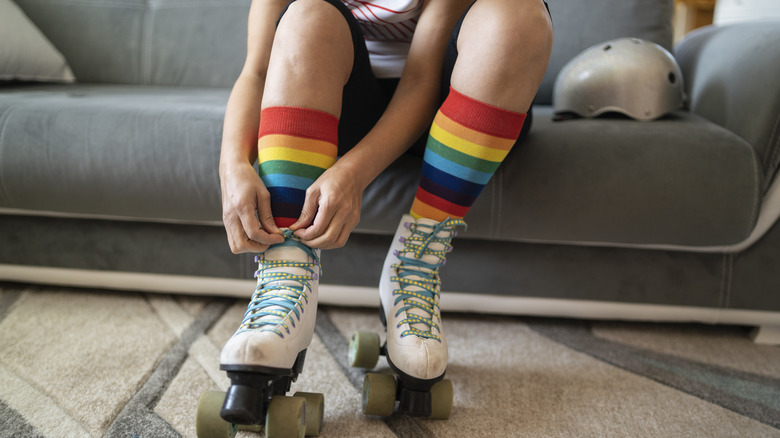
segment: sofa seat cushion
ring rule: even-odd
[[[217,165],[221,138],[222,121],[229,90],[225,89],[91,85],[5,87],[0,95],[0,208],[100,216],[115,216],[132,219],[177,220],[192,222],[221,220],[220,199]]]
[[[536,106],[533,129],[525,143],[511,152],[468,214],[469,229],[463,236],[493,240],[644,245],[714,246],[735,244],[745,239],[753,228],[760,204],[761,169],[754,150],[739,137],[698,116],[683,111],[652,123],[610,118],[553,122],[551,107]],[[175,221],[220,225],[221,211],[217,168],[227,89],[120,86],[49,85],[20,87],[0,92],[0,211],[50,212],[95,217],[118,217],[130,220]],[[397,161],[366,190],[358,232],[392,235],[400,215],[409,210],[419,176],[420,158],[408,154]]]
[[[463,237],[513,241],[597,244],[681,246],[715,246],[735,244],[747,238],[755,223],[760,205],[762,176],[756,153],[744,140],[699,116],[682,111],[654,122],[640,122],[623,118],[607,118],[552,121],[552,107],[535,106],[533,126],[525,143],[513,150],[483,191],[466,218],[469,226]],[[419,164],[419,158],[404,157],[395,164],[395,172],[382,175],[365,195],[361,227],[374,230],[390,230],[399,215],[407,210],[413,199]]]

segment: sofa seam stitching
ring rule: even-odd
[[[764,193],[768,189],[771,184],[772,176],[776,173],[778,165],[780,162],[780,114],[776,118],[774,126],[770,136],[768,145],[769,155],[767,162],[765,164],[764,171],[766,179],[763,189]]]
[[[3,197],[8,200],[13,208],[13,202],[9,193],[7,192],[5,183],[4,182],[4,172],[2,172],[3,168],[1,164],[5,162],[2,157],[4,149],[3,147],[6,134],[8,121],[12,113],[17,109],[11,108],[0,117],[0,192],[2,192]]]
[[[496,183],[498,193],[497,198],[497,216],[495,224],[495,234],[500,236],[501,230],[501,223],[503,216],[502,217],[503,195],[503,169],[499,168],[498,171],[497,185]]]
[[[151,0],[145,0],[143,10],[143,15],[140,40],[141,50],[139,62],[140,62],[140,82],[144,85],[151,85],[151,74],[150,70],[151,60],[151,45],[150,16]]]
[[[734,254],[730,253],[727,256],[727,272],[725,286],[725,292],[724,296],[723,309],[729,309],[731,304],[730,301],[733,283]]]
[[[753,182],[754,186],[753,195],[753,205],[751,214],[752,218],[746,229],[745,236],[750,236],[758,220],[760,214],[761,200],[761,196],[763,192],[761,177],[762,170],[759,162],[759,158],[755,150],[751,147],[749,147],[752,157]]]
[[[721,255],[723,256],[721,270],[721,278],[719,291],[718,304],[719,309],[724,309],[724,299],[726,286],[727,268],[727,262],[728,254],[724,253]]]

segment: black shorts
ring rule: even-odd
[[[363,34],[357,21],[348,8],[341,0],[324,0],[338,9],[347,21],[352,38],[354,58],[352,71],[343,91],[342,110],[339,120],[339,137],[338,154],[342,155],[351,149],[372,129],[387,107],[398,83],[399,78],[379,79],[373,73]],[[451,33],[447,47],[442,72],[440,96],[439,104],[443,103],[449,93],[451,76],[458,56],[457,41],[463,21],[471,6],[468,7],[457,23]],[[423,156],[428,136],[426,132],[409,148],[409,153]],[[521,142],[530,128],[532,119],[531,109],[529,109],[520,137],[516,144]],[[286,7],[278,19],[286,13]],[[291,0],[287,7],[295,1]]]

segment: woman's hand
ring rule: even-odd
[[[345,245],[351,232],[359,222],[362,197],[362,190],[352,173],[337,164],[324,172],[307,190],[305,201],[300,218],[290,228],[303,243],[311,247],[325,249],[337,248]]]
[[[222,193],[223,221],[231,250],[235,254],[250,252],[263,252],[272,244],[282,243],[284,239],[281,235],[281,231],[275,224],[272,216],[269,193],[252,165],[247,162],[222,167],[220,173]]]

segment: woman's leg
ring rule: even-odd
[[[271,207],[277,227],[289,227],[299,218],[305,198],[305,189],[336,161],[338,143],[338,128],[342,102],[342,94],[353,67],[353,41],[347,22],[338,9],[323,0],[296,0],[290,4],[278,23],[270,60],[262,105],[258,149],[260,175],[271,196]]]
[[[478,0],[470,9],[463,20],[457,39],[457,57],[451,79],[451,91],[435,118],[426,147],[422,177],[411,212],[413,216],[442,221],[448,218],[463,218],[475,200],[516,141],[522,129],[525,117],[546,70],[552,43],[552,27],[547,9],[541,0]]]
[[[307,187],[323,172],[335,162],[339,137],[338,128],[345,85],[352,80],[354,57],[352,29],[341,10],[324,0],[297,0],[289,5],[278,24],[265,81],[258,141],[259,169],[260,175],[270,194],[274,220],[279,227],[287,227],[298,219]],[[221,351],[221,369],[227,371],[232,383],[221,412],[224,419],[237,424],[257,424],[265,418],[271,398],[301,371],[305,354],[313,336],[317,310],[320,250],[308,247],[293,236],[290,230],[284,230],[284,242],[273,245],[257,256],[257,285],[242,323]],[[307,419],[308,434],[318,434],[320,421]]]
[[[445,263],[457,225],[464,225],[462,218],[518,138],[528,109],[545,71],[551,44],[550,20],[542,0],[478,0],[465,15],[457,41],[457,58],[452,75],[452,88],[436,116],[427,143],[421,180],[411,212],[402,218],[385,261],[380,281],[380,297],[387,326],[386,348],[388,360],[399,374],[400,410],[413,415],[447,418],[452,405],[452,385],[443,379],[448,364],[448,354],[439,305],[440,285],[439,268]]]

